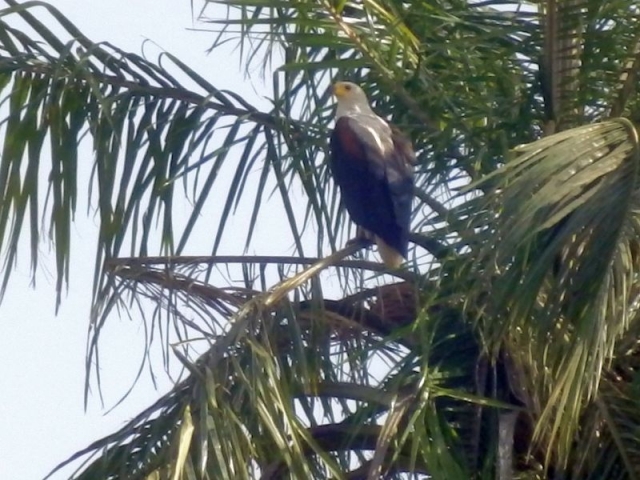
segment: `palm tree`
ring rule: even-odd
[[[5,0],[0,35],[4,139],[0,170],[0,239],[7,267],[12,266],[23,231],[30,230],[34,266],[41,232],[49,232],[55,246],[59,292],[68,280],[70,231],[78,193],[78,144],[86,136],[95,151],[89,193],[95,199],[100,228],[87,365],[91,377],[101,330],[116,308],[144,318],[149,332],[146,348],[162,348],[182,362],[186,373],[173,389],[120,430],[75,454],[76,478],[460,478],[619,479],[640,477],[639,324],[640,145],[638,140],[640,48],[640,9],[635,0],[447,1],[404,2],[393,0],[279,2],[275,0],[208,1],[200,16],[217,34],[212,49],[232,37],[239,43],[246,68],[273,68],[273,109],[260,112],[236,93],[221,91],[168,52],[161,64],[88,39],[50,4]],[[361,83],[378,110],[411,137],[418,155],[412,253],[406,269],[388,273],[357,243],[341,249],[352,233],[324,164],[332,103],[327,87],[336,76]],[[279,198],[290,229],[276,240],[293,246],[289,256],[243,256],[248,247],[264,252],[253,237],[266,198]],[[240,199],[253,203],[243,251],[220,252],[221,241],[233,233],[227,223]],[[185,256],[208,208],[220,214],[207,256]],[[185,196],[193,205],[188,219],[176,215],[176,204]],[[212,271],[224,268],[235,282],[212,284]],[[227,5],[227,18],[207,18],[213,4]],[[213,189],[227,191],[224,205],[208,205]],[[44,26],[54,20],[67,35],[63,37]],[[3,288],[11,278],[11,269],[5,268]]]

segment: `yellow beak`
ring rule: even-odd
[[[333,86],[333,93],[336,97],[340,98],[344,96],[347,92],[344,82],[336,82]]]

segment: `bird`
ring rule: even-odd
[[[358,227],[358,237],[375,242],[383,262],[388,269],[398,269],[407,256],[414,186],[413,169],[416,157],[410,141],[395,127],[373,112],[364,90],[354,83],[343,81],[333,84],[333,93],[337,101],[336,122],[330,138],[330,154],[328,163],[331,174],[340,191],[342,201],[351,219]]]

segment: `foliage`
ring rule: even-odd
[[[93,444],[69,461],[83,460],[76,478],[398,478],[407,473],[438,478],[635,478],[639,476],[638,343],[640,191],[637,185],[640,148],[635,122],[640,118],[640,102],[635,94],[640,66],[639,8],[634,0],[566,0],[562,2],[458,1],[403,2],[391,0],[281,2],[277,0],[208,1],[199,18],[218,32],[211,51],[235,35],[246,67],[272,71],[272,110],[260,112],[235,93],[221,91],[167,52],[163,64],[89,40],[48,3],[5,0],[9,6],[0,12],[0,96],[5,102],[2,160],[0,164],[0,245],[5,256],[4,287],[8,283],[20,240],[29,229],[34,270],[42,232],[51,234],[56,253],[59,293],[68,279],[71,227],[82,184],[78,148],[82,137],[93,143],[94,158],[88,196],[96,202],[100,228],[88,365],[95,359],[101,329],[117,308],[146,318],[148,332],[158,331],[166,352],[179,358],[188,374],[171,391],[117,432]],[[406,270],[386,273],[354,244],[340,250],[350,231],[323,162],[331,119],[330,81],[338,76],[361,83],[377,109],[411,137],[417,152],[414,244]],[[220,245],[232,232],[228,223],[241,198],[253,202],[244,248],[250,246],[268,188],[279,194],[294,250],[290,257],[221,256]],[[209,257],[185,257],[206,208],[220,211]],[[242,285],[210,285],[214,269],[223,266],[244,280]],[[181,194],[194,204],[185,221],[177,213]],[[65,31],[61,38],[37,18],[46,14]],[[227,191],[223,205],[210,205],[214,188]],[[299,191],[304,195],[306,210],[300,213]],[[317,258],[305,256],[313,242]],[[157,221],[162,241],[154,242]]]

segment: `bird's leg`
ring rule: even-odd
[[[363,245],[363,247],[369,247],[373,245],[374,241],[374,237],[372,234],[361,227],[358,226],[356,232],[356,237],[348,240],[346,246],[349,246],[357,243]]]

